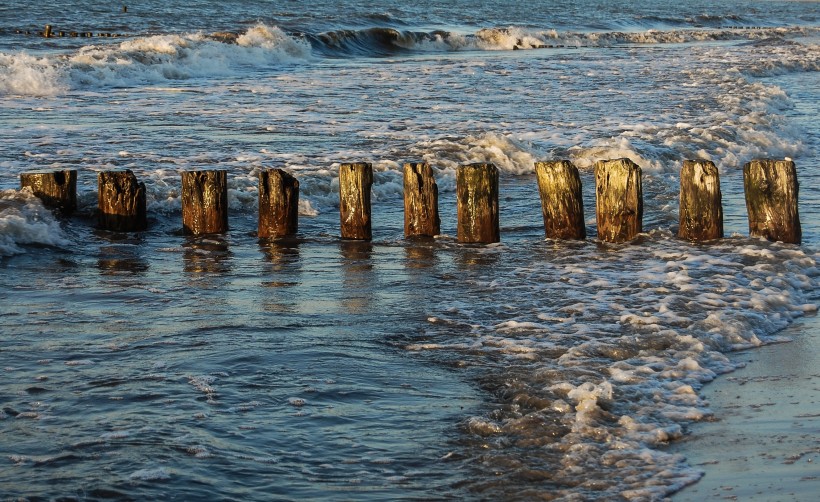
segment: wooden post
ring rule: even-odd
[[[120,232],[129,232],[142,231],[147,228],[146,203],[146,191],[145,184],[138,181],[131,170],[102,172],[98,173],[98,221],[99,227],[105,230]]]
[[[571,162],[564,160],[540,162],[535,163],[536,172],[542,206],[542,210],[546,237],[552,239],[571,239],[582,240],[586,238],[582,195],[580,178],[578,170]]]
[[[490,163],[476,163],[459,167],[456,174],[457,188],[457,238],[460,243],[494,243],[500,241],[498,196],[499,175],[496,166]]]
[[[277,238],[295,235],[298,230],[299,183],[297,179],[282,169],[268,169],[259,173],[259,199],[258,238]]]
[[[341,237],[345,239],[364,240],[370,241],[372,237],[371,220],[371,189],[373,181],[372,167],[370,163],[347,163],[341,165],[339,171]]]
[[[616,243],[629,241],[642,232],[642,217],[643,209],[641,175],[641,168],[629,159],[624,158],[612,160],[599,160],[595,166],[596,188],[596,212],[598,232],[598,238],[603,241]]]
[[[719,175],[717,167],[710,161],[685,160],[683,164],[680,177],[680,212],[678,237],[692,241],[705,241],[723,238],[723,218]]]
[[[45,30],[44,28],[43,36],[46,38],[51,38],[52,36],[52,26],[50,25],[45,25]]]
[[[77,208],[76,188],[77,176],[77,170],[63,170],[61,171],[53,171],[24,173],[20,175],[21,188],[30,188],[34,195],[38,197],[46,207],[58,209],[63,215],[69,215]]]
[[[182,207],[183,225],[185,233],[196,235],[222,233],[228,230],[228,223],[227,170],[210,170],[208,171],[185,171],[181,172],[182,180]]]
[[[773,241],[781,241],[787,243],[800,244],[802,237],[802,233],[798,210],[798,183],[795,164],[790,160],[756,159],[744,165],[744,188],[749,221],[750,236],[763,237]]]
[[[405,163],[404,168],[404,221],[405,237],[421,236],[432,237],[440,234],[440,221],[438,209],[438,190],[431,166],[427,163]]]

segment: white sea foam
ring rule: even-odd
[[[272,65],[302,63],[312,59],[308,42],[290,37],[277,27],[260,24],[250,28],[235,39],[235,43],[226,43],[201,33],[159,35],[130,39],[117,44],[88,45],[69,55],[53,55],[37,58],[24,53],[0,53],[0,94],[36,96],[56,95],[73,88],[119,86],[129,86],[193,78],[229,75],[240,67],[268,68]]]
[[[11,54],[5,53],[0,53],[0,96],[7,95],[49,96],[58,94],[66,89],[63,80],[63,66],[49,57],[37,57],[24,53]]]
[[[130,474],[129,479],[132,481],[159,481],[171,479],[171,474],[169,470],[163,467],[156,468],[140,469]]]
[[[33,195],[29,189],[19,190],[0,190],[0,257],[16,254],[23,252],[22,246],[28,244],[35,244],[55,246],[61,246],[70,245],[68,240],[61,229],[59,222],[48,209],[44,208],[40,200]]]

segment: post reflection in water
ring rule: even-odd
[[[147,261],[142,257],[138,246],[127,244],[113,244],[100,247],[97,263],[97,267],[101,275],[141,275],[148,271],[149,265]]]
[[[501,248],[484,246],[464,246],[456,249],[456,263],[459,268],[465,270],[472,270],[478,272],[482,270],[489,270],[494,266],[498,264],[501,254]]]
[[[410,240],[405,247],[405,267],[409,269],[425,269],[437,266],[438,262],[437,251],[435,245],[435,241],[432,239],[415,238]]]
[[[297,301],[293,288],[300,285],[302,268],[301,264],[300,241],[293,239],[280,239],[276,240],[260,239],[259,248],[264,257],[263,271],[261,285],[268,289],[262,301],[264,310],[271,312],[292,313],[297,311]]]
[[[224,237],[214,235],[206,237],[188,237],[183,245],[183,269],[185,273],[192,275],[212,275],[219,276],[229,274],[232,270],[232,253],[228,242]]]
[[[378,282],[374,274],[372,257],[373,247],[371,241],[341,240],[340,245],[341,263],[343,284],[344,288],[341,301],[344,308],[349,314],[369,314],[374,291]]]

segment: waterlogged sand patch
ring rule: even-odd
[[[820,490],[820,319],[816,316],[799,321],[785,331],[795,341],[739,352],[733,355],[732,359],[747,366],[721,378],[703,389],[703,395],[709,402],[714,413],[714,421],[692,425],[689,436],[672,447],[673,451],[684,454],[691,465],[705,472],[703,479],[672,497],[675,502],[711,500],[800,501],[816,500]]]

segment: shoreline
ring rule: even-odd
[[[713,420],[692,424],[687,435],[681,440],[669,446],[668,451],[684,455],[691,466],[704,472],[704,476],[697,482],[672,495],[673,502],[699,502],[703,500],[810,501],[816,500],[820,491],[820,317],[812,315],[798,320],[781,334],[793,340],[729,354],[730,359],[746,366],[718,378],[704,387],[701,393],[714,413]]]

